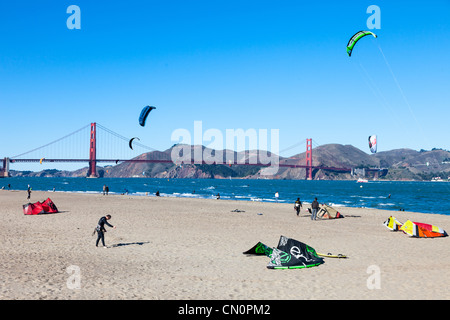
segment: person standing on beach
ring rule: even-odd
[[[276,192],[275,195],[276,202],[278,202],[279,194],[280,193]]]
[[[106,191],[106,185],[103,185],[103,195],[105,195]]]
[[[296,202],[295,200],[294,209],[295,209],[297,213],[297,217],[298,215],[299,217],[300,209],[302,206],[302,202],[301,204],[300,198],[297,198]]]
[[[31,189],[30,185],[28,185],[27,191],[28,197],[27,195],[27,199],[30,199],[31,197],[31,193],[32,187]]]
[[[105,231],[106,233],[105,224],[110,227],[114,229],[116,229],[117,228],[106,221],[111,219],[111,215],[108,214],[108,215],[101,217],[96,228],[94,232],[96,231],[98,235],[96,242],[96,247],[98,247],[98,244],[101,239],[104,248],[107,248],[105,244],[104,235]]]
[[[319,208],[319,204],[317,200],[317,198],[315,198],[313,202],[311,204],[312,213],[311,216],[311,220],[316,220],[317,214]]]

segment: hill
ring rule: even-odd
[[[379,166],[389,168],[389,171],[386,177],[387,179],[398,180],[402,178],[406,179],[421,180],[431,180],[433,177],[440,176],[445,179],[450,176],[450,152],[442,149],[434,149],[430,151],[423,150],[417,151],[409,149],[396,149],[391,151],[381,152],[373,155],[379,162]]]
[[[238,152],[227,150],[214,150],[201,146],[175,145],[164,151],[155,151],[142,154],[133,160],[161,160],[166,162],[157,163],[139,162],[125,162],[103,167],[97,167],[97,172],[100,177],[140,177],[163,178],[209,178],[220,179],[229,178],[254,179],[306,179],[306,170],[302,168],[290,168],[282,167],[273,175],[266,175],[262,174],[263,167],[255,165],[248,166],[228,165],[230,159],[239,163],[247,162],[252,164],[263,162],[262,156],[269,158],[276,155],[256,150]],[[314,148],[312,153],[313,165],[318,166],[354,169],[353,174],[330,170],[313,169],[313,179],[337,180],[350,179],[356,179],[361,175],[371,178],[394,180],[430,180],[434,177],[439,176],[446,180],[450,173],[450,152],[442,149],[424,150],[417,151],[410,149],[398,149],[371,154],[366,153],[352,145],[328,144]],[[87,167],[74,171],[45,170],[40,172],[21,172],[11,171],[12,176],[83,177],[87,175]],[[279,157],[280,164],[286,163],[304,165],[306,157],[306,152],[286,158]],[[207,163],[212,163],[214,159],[223,164],[186,164],[182,163],[183,158],[189,158],[200,154]],[[382,174],[374,175],[374,171],[367,169],[384,168]],[[178,163],[171,162],[171,158],[179,159]]]

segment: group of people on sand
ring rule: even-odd
[[[319,204],[316,197],[312,203],[311,204],[311,220],[317,220],[317,215],[319,208]],[[298,197],[294,204],[294,208],[296,211],[297,216],[299,216],[300,210],[301,207],[302,209],[302,203],[299,198]]]
[[[109,187],[107,185],[103,185],[103,195],[108,195],[109,191]]]
[[[107,222],[111,219],[111,215],[108,214],[108,215],[101,217],[94,231],[94,235],[96,231],[97,233],[96,247],[97,247],[101,239],[103,247],[104,248],[108,248],[105,244],[104,233],[106,232],[105,225],[106,225],[114,229],[116,229],[116,227]],[[311,220],[316,220],[317,218],[317,213],[319,209],[319,204],[317,200],[317,198],[315,198],[313,202],[311,204]],[[294,204],[294,208],[296,211],[297,216],[299,216],[302,205],[300,198],[297,198],[297,199]],[[159,190],[158,193],[159,195]]]
[[[311,220],[317,220],[317,214],[319,210],[319,201],[318,203],[317,198],[316,196],[311,204],[311,209],[307,209],[311,212]],[[296,211],[297,217],[298,217],[300,213],[300,209],[303,207],[300,198],[298,197],[296,201],[294,203],[294,210]],[[279,198],[279,193],[278,190],[275,194],[275,199],[277,203]]]

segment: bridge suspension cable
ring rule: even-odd
[[[128,138],[117,133],[105,127],[98,123],[97,124],[97,128],[103,130],[109,134],[110,134],[128,143],[131,138],[129,136]],[[137,142],[133,142],[133,146],[137,146],[140,147],[149,151],[157,151],[157,150],[151,147],[145,145],[141,143],[136,141]]]
[[[304,139],[303,140],[296,143],[284,149],[279,151],[279,153],[280,155],[285,152],[289,151],[293,149],[301,146],[305,144],[307,142]]]
[[[83,127],[58,139],[44,145],[31,150],[9,158],[14,159],[31,153],[42,149],[52,145],[78,133],[85,129],[89,128],[90,126],[91,125],[87,125]]]
[[[89,159],[89,151],[87,147],[89,142],[90,130],[90,125],[86,125],[60,138],[28,151],[21,153],[9,158],[12,160],[19,161],[25,157],[29,160],[49,159],[58,160],[58,162],[71,161],[80,161]],[[97,123],[96,125],[99,130],[97,130],[97,159],[116,159],[127,160],[145,152],[156,151],[155,149],[140,143],[138,139],[133,141],[133,150],[129,146],[130,137],[126,137],[111,130]]]

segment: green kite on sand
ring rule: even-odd
[[[319,257],[315,250],[311,247],[297,240],[281,236],[277,248],[272,248],[260,242],[258,242],[255,246],[243,253],[251,255],[265,255],[269,257],[270,261],[266,268],[273,269],[295,269],[313,267],[324,263],[323,258]]]

